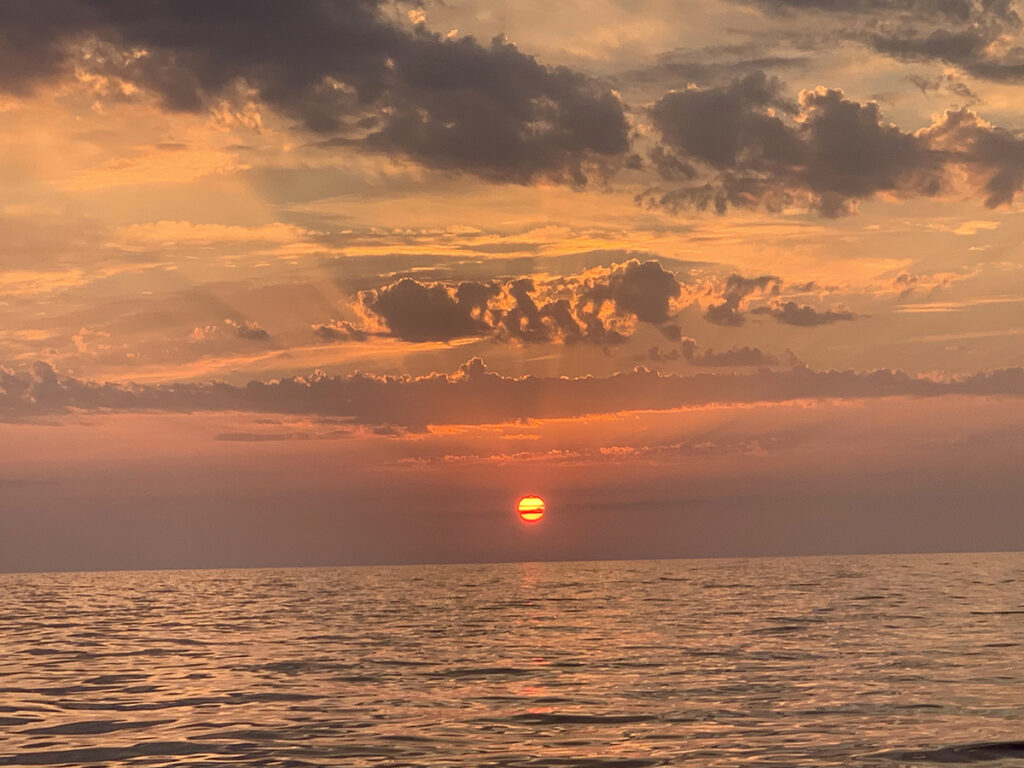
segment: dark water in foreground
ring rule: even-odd
[[[1024,554],[997,554],[278,570],[0,575],[0,765],[519,766],[890,766],[964,762],[1024,766]]]

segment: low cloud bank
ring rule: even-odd
[[[356,424],[391,425],[420,429],[432,424],[479,424],[641,410],[654,410],[722,403],[775,402],[795,399],[964,396],[1024,396],[1024,368],[1001,369],[957,379],[937,380],[896,371],[817,371],[801,366],[782,371],[764,369],[748,374],[703,373],[692,376],[661,375],[642,368],[604,378],[506,377],[488,370],[480,358],[472,358],[451,374],[435,373],[421,377],[368,375],[330,376],[322,373],[267,381],[252,381],[242,387],[220,382],[143,385],[94,382],[59,374],[46,363],[36,363],[32,370],[18,372],[0,367],[0,422],[19,422],[75,412],[234,412],[300,414],[340,417]]]

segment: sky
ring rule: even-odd
[[[495,1],[0,0],[0,534],[0,571],[29,571],[1024,549],[1024,99],[1024,8],[1011,0],[639,0]],[[542,495],[549,511],[541,523],[524,526],[513,510],[524,494]]]

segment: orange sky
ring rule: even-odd
[[[834,3],[788,0],[676,3],[392,3],[369,0],[204,6],[42,0],[0,30],[0,335],[0,570],[1019,548],[1024,367],[1024,135],[1020,105],[1022,23],[1017,4]],[[514,501],[535,491],[549,502],[545,521],[523,532]]]

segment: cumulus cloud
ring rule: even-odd
[[[636,197],[639,204],[676,211],[687,208],[725,213],[730,207],[761,207],[777,211],[791,204],[805,203],[829,218],[853,213],[857,201],[883,193],[899,197],[934,196],[951,191],[954,176],[964,175],[970,187],[986,192],[985,205],[993,207],[1011,202],[1024,185],[1024,136],[992,125],[966,107],[943,114],[930,127],[910,133],[884,120],[879,105],[848,100],[840,90],[822,88],[802,92],[795,103],[785,99],[780,82],[756,72],[725,86],[672,92],[659,99],[651,109],[652,121],[661,138],[651,158],[669,187],[652,187]]]
[[[664,270],[657,261],[651,260],[642,263],[636,260],[632,260],[611,272],[606,283],[595,282],[590,285],[584,295],[585,300],[596,302],[599,306],[605,302],[611,302],[619,313],[635,315],[641,321],[652,323],[664,323],[672,315],[671,302],[682,294],[680,284],[673,274]]]
[[[469,37],[441,37],[420,24],[410,29],[388,20],[382,0],[295,0],[285,3],[228,0],[212,3],[159,0],[143,3],[118,0],[37,0],[30,5],[6,2],[0,40],[0,89],[23,94],[42,81],[71,75],[73,70],[99,76],[157,95],[168,110],[197,111],[239,100],[254,100],[299,121],[306,129],[322,135],[321,144],[403,154],[426,166],[470,173],[496,181],[524,183],[540,178],[576,185],[586,184],[588,171],[622,158],[628,147],[628,131],[622,105],[610,89],[568,67],[546,67],[501,38],[484,45]]]
[[[362,308],[382,321],[392,335],[404,340],[417,342],[426,341],[450,340],[461,337],[482,335],[493,328],[485,318],[488,299],[497,293],[497,286],[465,282],[451,290],[444,284],[424,284],[409,278],[403,279],[377,290],[362,291],[359,298]]]
[[[707,404],[781,401],[813,398],[869,398],[891,396],[1024,396],[1024,368],[1001,369],[957,379],[939,380],[893,371],[817,371],[801,366],[782,371],[764,368],[748,375],[704,373],[692,376],[663,376],[642,368],[604,378],[511,378],[489,371],[478,357],[451,374],[437,373],[421,377],[364,375],[330,376],[323,373],[268,381],[252,381],[242,387],[218,382],[143,385],[93,382],[57,373],[49,364],[37,363],[31,372],[0,369],[0,421],[22,421],[71,412],[176,412],[225,411],[328,416],[359,424],[420,428],[432,424],[487,424],[531,418],[556,418],[636,410],[655,410]]]
[[[637,321],[657,325],[668,338],[679,337],[679,327],[667,323],[675,311],[674,303],[683,294],[678,278],[654,260],[643,262],[633,259],[610,268],[597,268],[581,275],[539,283],[527,277],[500,282],[423,283],[407,277],[381,288],[362,291],[358,298],[358,310],[388,334],[409,342],[448,341],[456,338],[489,336],[497,340],[524,343],[546,342],[616,344],[626,341]]]
[[[796,104],[785,100],[778,81],[757,72],[722,88],[690,89],[665,95],[652,108],[653,123],[662,136],[661,150],[681,163],[701,162],[706,172],[667,191],[650,190],[637,198],[641,203],[674,209],[711,207],[720,214],[730,207],[764,206],[777,211],[799,199],[806,199],[824,215],[834,217],[850,211],[851,202],[884,191],[907,194],[934,195],[942,189],[941,157],[915,136],[883,121],[877,103],[862,104],[846,99],[840,90],[804,91]]]

